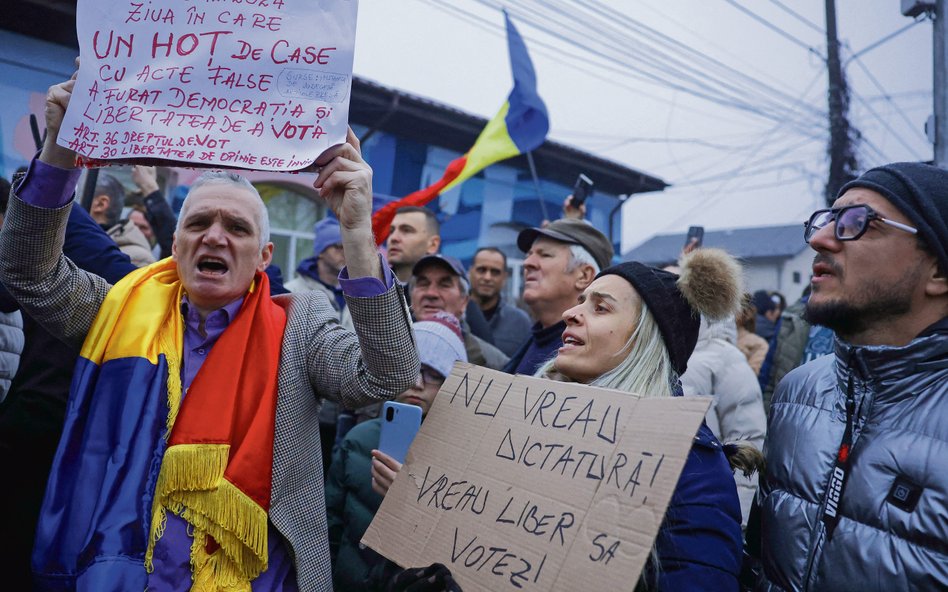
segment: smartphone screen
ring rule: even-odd
[[[413,405],[390,401],[386,401],[383,406],[381,416],[381,427],[379,445],[378,449],[387,454],[399,462],[403,464],[408,451],[415,436],[420,428],[422,416],[421,408]]]
[[[704,228],[701,226],[690,226],[687,235],[685,242],[685,247],[692,243],[692,241],[696,239],[695,248],[701,247],[703,242]]]
[[[578,207],[585,202],[588,197],[592,194],[593,187],[593,183],[591,179],[585,175],[580,173],[576,181],[572,193],[571,205],[574,207]]]

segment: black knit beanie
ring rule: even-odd
[[[871,169],[843,186],[838,193],[838,198],[852,187],[861,187],[875,191],[887,199],[917,226],[920,235],[929,249],[937,257],[942,273],[948,273],[948,170],[927,164],[907,162],[889,164]]]
[[[668,351],[673,367],[679,376],[685,372],[687,364],[697,342],[700,325],[700,315],[693,310],[678,287],[679,275],[636,262],[625,262],[610,267],[602,271],[597,277],[612,274],[621,276],[634,287],[649,309],[655,319]]]

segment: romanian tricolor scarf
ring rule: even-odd
[[[59,588],[67,574],[78,589],[138,589],[150,570],[155,542],[162,536],[168,510],[187,520],[193,532],[191,559],[194,591],[250,591],[250,582],[267,568],[267,538],[279,354],[286,321],[285,311],[271,301],[266,274],[258,274],[235,319],[219,337],[182,401],[181,380],[183,325],[180,304],[184,292],[173,260],[167,259],[131,273],[109,291],[85,340],[72,386],[64,433],[54,464],[42,510],[33,567]]]

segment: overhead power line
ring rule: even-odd
[[[710,58],[651,29],[625,15],[603,7],[601,3],[578,1],[568,6],[556,5],[541,0],[530,2],[516,0],[506,3],[507,10],[520,22],[576,48],[599,63],[603,60],[636,76],[641,76],[653,84],[687,93],[720,105],[776,121],[785,121],[795,105],[789,105],[794,99],[780,91]],[[809,133],[823,116],[819,109],[807,104],[790,124],[798,133]],[[501,7],[499,1],[477,0],[482,5],[497,9]]]
[[[822,36],[825,35],[825,30],[821,27],[793,10],[778,0],[769,0],[775,5],[782,9],[785,12],[806,25],[818,33]]]
[[[578,54],[564,54],[562,48],[537,38],[526,35],[522,36],[530,41],[531,48],[538,47],[537,53],[550,57],[586,75],[612,85],[663,104],[667,103],[667,98],[647,91],[641,84],[636,85],[628,84],[625,79],[630,78],[639,81],[648,81],[643,77],[637,76],[626,68],[615,64],[592,60]],[[451,3],[445,3],[439,0],[420,0],[435,8],[471,24],[498,38],[504,38],[506,32],[493,20],[485,19]],[[681,109],[689,112],[721,119],[720,115],[691,106],[681,105]],[[723,120],[738,123],[738,119],[730,120]],[[605,74],[600,74],[595,71],[600,69]]]
[[[867,77],[881,94],[881,95],[892,107],[902,120],[913,132],[918,134],[924,140],[926,139],[920,125],[913,124],[908,118],[903,109],[898,107],[878,80],[870,71],[858,56],[853,60],[857,64]],[[869,102],[860,97],[856,97],[868,107]],[[906,143],[899,137],[899,142],[906,146]]]
[[[726,2],[784,38],[799,46],[804,48],[825,60],[826,58],[819,50],[796,37],[790,34],[754,12],[748,9],[734,0],[723,0]]]
[[[858,51],[852,54],[846,62],[856,59],[874,49],[895,38],[919,24],[922,20],[921,19],[912,22],[889,34]]]

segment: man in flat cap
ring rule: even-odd
[[[562,347],[562,334],[566,327],[561,315],[575,305],[579,296],[601,270],[609,266],[613,255],[613,246],[603,234],[587,222],[572,218],[563,218],[541,227],[524,229],[518,236],[517,245],[526,255],[523,265],[523,301],[529,307],[536,322],[529,338],[504,368],[505,372],[531,375]]]

